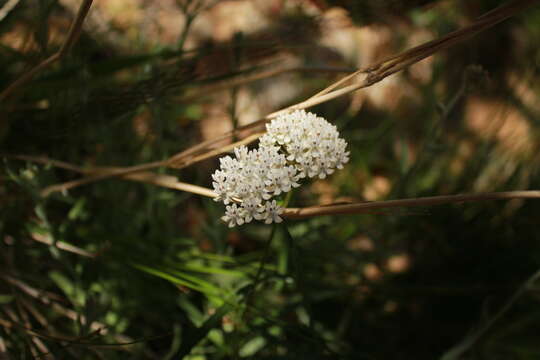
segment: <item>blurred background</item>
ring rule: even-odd
[[[466,26],[504,0],[365,0],[219,0],[94,0],[80,37],[68,56],[42,72],[0,107],[0,359],[200,359],[540,359],[540,291],[534,281],[540,268],[539,201],[517,200],[387,210],[359,215],[324,216],[272,226],[256,223],[230,229],[220,221],[224,205],[200,196],[126,179],[108,179],[44,197],[39,194],[44,187],[81,178],[76,170],[37,160],[42,156],[82,167],[135,165],[160,160],[309,97],[354,70]],[[350,146],[350,164],[327,179],[307,182],[295,192],[288,206],[299,207],[336,202],[367,201],[463,193],[539,189],[540,7],[535,6],[459,45],[439,53],[375,85],[309,109],[336,125]],[[3,89],[38,63],[59,50],[82,1],[78,0],[1,1],[0,9],[0,83]],[[181,170],[158,168],[157,173],[176,177],[181,181],[208,187],[218,159],[210,159]]]

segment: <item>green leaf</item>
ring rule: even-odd
[[[218,287],[204,280],[188,274],[173,270],[171,271],[165,271],[139,264],[133,264],[134,267],[140,270],[169,281],[175,284],[177,284],[202,293],[209,297],[217,297],[219,298],[222,292]]]
[[[71,220],[75,220],[79,218],[84,216],[84,207],[86,203],[86,199],[84,198],[79,198],[68,214],[68,218]]]
[[[245,276],[244,272],[236,270],[225,269],[216,267],[212,267],[207,265],[188,265],[181,266],[181,265],[174,266],[179,269],[209,274],[227,275],[232,276]]]
[[[83,306],[85,302],[85,294],[81,291],[77,291],[76,285],[68,278],[64,275],[58,271],[54,271],[49,272],[49,277],[64,293],[71,301],[74,305]]]
[[[201,327],[189,329],[182,332],[186,335],[182,339],[182,343],[180,349],[174,358],[182,359],[192,351],[202,340],[206,338],[211,330],[217,328],[221,327],[222,318],[232,310],[232,306],[226,303],[218,309],[217,309],[215,313],[203,323]]]
[[[185,296],[181,296],[178,300],[178,304],[187,314],[190,320],[197,326],[202,326],[202,325],[204,321],[204,316],[199,309],[188,300]]]
[[[266,340],[263,336],[258,336],[250,340],[240,349],[239,354],[240,357],[247,357],[252,356],[254,355],[266,345]]]
[[[180,272],[175,270],[171,270],[171,273],[185,280],[190,282],[200,288],[202,292],[208,294],[217,295],[222,293],[221,289],[209,282],[205,280],[195,276],[188,274],[184,272]]]
[[[11,295],[5,294],[0,294],[0,304],[6,304],[10,303],[13,299],[14,297]]]

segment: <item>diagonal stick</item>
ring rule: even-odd
[[[538,3],[538,0],[513,0],[483,15],[470,25],[396,55],[366,68],[358,71],[333,84],[309,99],[268,115],[265,118],[189,148],[165,160],[124,168],[117,168],[117,171],[87,177],[82,179],[61,184],[54,185],[43,190],[43,195],[46,196],[53,192],[60,191],[97,181],[164,166],[180,169],[206,159],[220,155],[241,144],[246,144],[246,138],[237,142],[229,143],[234,137],[245,137],[264,130],[264,124],[270,120],[290,111],[308,108],[372,85],[381,81],[385,78],[402,70],[440,51],[451,47],[470,38],[487,29],[515,15],[526,8]],[[364,79],[359,83],[350,85],[334,90],[337,86],[361,73],[365,75]],[[250,141],[255,141],[255,137]]]
[[[43,61],[29,71],[26,72],[0,93],[0,102],[4,101],[14,94],[40,72],[54,63],[65,57],[74,44],[79,38],[84,20],[92,4],[93,0],[83,0],[75,19],[72,23],[69,30],[68,35],[60,50]]]

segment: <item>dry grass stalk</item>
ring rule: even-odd
[[[273,77],[287,73],[300,72],[335,73],[344,73],[353,72],[355,69],[323,66],[300,66],[298,65],[285,63],[284,65],[258,72],[223,81],[210,85],[204,86],[191,93],[174,98],[176,101],[187,102],[197,100],[204,96],[217,92],[229,89],[234,87],[248,84],[257,81]]]
[[[61,305],[57,302],[67,302],[65,299],[53,293],[50,293],[33,287],[19,279],[5,274],[0,274],[0,279],[1,279],[19,289],[23,293],[38,301],[44,305],[49,306],[56,312],[73,321],[81,321],[82,323],[86,323],[86,319],[84,315],[82,315],[71,309]],[[90,329],[94,332],[99,332],[106,335],[108,326],[105,324],[95,321],[90,324]],[[61,337],[63,338],[52,337],[36,332],[37,336],[48,338],[55,341],[73,341],[78,339],[80,340],[94,335],[94,333],[78,338]],[[126,343],[134,340],[124,335],[113,335],[116,341]],[[0,323],[1,326],[9,326],[18,325],[11,323]],[[123,349],[129,351],[128,347]]]
[[[15,7],[20,1],[21,0],[8,0],[3,6],[0,10],[0,21],[2,21]]]
[[[31,233],[31,239],[44,244],[58,248],[58,249],[73,253],[85,257],[90,258],[94,258],[97,256],[93,253],[89,252],[85,250],[62,241],[55,241],[49,236],[37,233]]]
[[[439,196],[392,200],[338,204],[328,204],[302,208],[286,208],[281,217],[292,219],[299,219],[317,216],[329,215],[352,214],[371,213],[375,210],[395,208],[416,207],[468,202],[501,200],[522,199],[540,199],[540,191],[534,190],[514,191],[467,194],[445,195]],[[177,181],[175,176],[157,174],[150,172],[140,172],[125,175],[121,177],[129,180],[143,182],[212,198],[216,197],[215,192],[210,189],[195,185]],[[56,166],[77,172],[88,173],[89,170],[85,170],[71,164],[43,157],[36,157],[20,155],[11,157]],[[59,243],[58,247],[63,250],[70,251],[83,256],[96,256],[93,254],[81,254],[82,249],[75,248],[67,244]],[[118,170],[118,168],[94,168],[93,171],[100,171],[104,172]],[[49,243],[34,237],[34,240]],[[65,245],[71,247],[66,249]]]
[[[151,184],[204,196],[209,197],[215,197],[216,195],[212,190],[195,185],[177,181],[175,176],[159,174],[146,171],[142,172],[138,171],[134,173],[129,173],[119,176],[123,179]],[[60,168],[88,175],[94,174],[95,176],[104,175],[120,170],[125,171],[125,168],[104,167],[88,168],[84,168],[65,162],[41,156],[15,155],[3,155],[7,158],[29,161],[46,165],[51,165]],[[71,251],[65,248],[59,242],[58,247],[63,250]],[[44,189],[41,195],[47,195],[44,191],[48,189]],[[50,244],[50,242],[33,239]],[[80,255],[87,256],[82,254]]]
[[[439,196],[405,199],[344,204],[334,205],[331,204],[327,205],[302,208],[286,208],[282,216],[287,218],[296,219],[325,215],[352,214],[364,213],[369,211],[392,208],[427,206],[455,203],[496,200],[525,199],[540,199],[540,191],[531,190],[529,191],[516,191],[468,194],[447,195]]]
[[[4,101],[27,83],[36,75],[44,69],[66,56],[66,55],[74,44],[79,38],[84,20],[92,4],[93,0],[83,0],[76,17],[72,23],[69,30],[68,35],[60,50],[43,61],[29,71],[23,74],[0,94],[0,101]]]
[[[405,199],[365,202],[342,204],[329,204],[303,208],[286,208],[281,217],[292,219],[299,219],[317,216],[328,215],[353,214],[370,213],[376,210],[395,208],[415,207],[419,207],[468,202],[519,199],[540,199],[540,191],[534,190],[529,190],[525,191],[515,191],[467,194],[448,195]],[[197,194],[213,198],[216,194],[210,189],[203,188],[197,186]],[[186,188],[180,190],[193,192]],[[206,191],[199,191],[202,189]]]
[[[442,37],[413,48],[349,75],[310,98],[304,101],[268,115],[264,118],[251,124],[236,129],[216,138],[201,143],[173,156],[166,160],[123,168],[117,168],[113,171],[96,174],[77,180],[51,186],[43,190],[42,195],[47,196],[56,191],[65,191],[74,187],[109,178],[123,176],[164,166],[179,169],[192,165],[200,161],[228,152],[233,148],[256,140],[262,133],[266,122],[284,113],[294,110],[308,108],[372,85],[395,73],[400,71],[442,50],[447,49],[476,35],[481,32],[514,15],[537,2],[537,0],[514,0],[481,16],[472,24]],[[337,88],[358,75],[364,75],[360,82],[337,89]],[[235,138],[242,138],[242,140],[230,143]]]
[[[41,195],[45,197],[55,192],[64,192],[72,188],[82,185],[113,177],[120,177],[135,173],[152,169],[166,165],[166,162],[162,161],[158,161],[124,168],[109,168],[110,170],[101,171],[99,168],[86,170],[85,173],[91,173],[87,177],[63,183],[50,186],[42,190]]]
[[[168,165],[177,169],[186,167],[196,163],[219,155],[233,150],[236,147],[248,144],[255,141],[265,133],[263,132],[258,132],[248,136],[243,139],[236,142],[219,147],[215,149],[208,149],[208,151],[200,155],[185,156],[182,160],[170,161],[169,160]]]
[[[195,185],[187,183],[179,182],[175,176],[156,174],[152,172],[144,172],[142,173],[136,173],[125,176],[127,180],[137,181],[155,185],[199,195],[213,198],[217,196],[214,191],[210,189]]]

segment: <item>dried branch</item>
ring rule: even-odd
[[[89,334],[77,337],[61,336],[57,335],[47,334],[39,330],[36,330],[31,327],[30,324],[25,324],[21,323],[16,319],[8,320],[0,319],[0,325],[7,328],[18,328],[23,330],[30,336],[34,337],[48,340],[58,342],[78,343],[85,344],[80,341],[91,338],[102,333],[105,328],[105,324],[103,328],[99,328],[95,330]],[[39,349],[43,353],[40,355],[34,353],[34,358],[36,358],[44,354],[48,353],[48,349]]]
[[[2,21],[15,7],[20,1],[21,0],[8,0],[10,1],[6,2],[0,10],[0,21]]]
[[[41,195],[45,197],[54,192],[64,192],[72,188],[97,181],[109,178],[123,176],[156,168],[166,165],[166,161],[160,161],[123,168],[114,168],[109,171],[101,171],[96,172],[91,170],[85,171],[92,173],[89,176],[79,179],[63,183],[50,186],[41,191]]]
[[[138,172],[134,173],[129,173],[119,176],[127,180],[141,182],[192,193],[213,198],[217,195],[210,189],[191,184],[178,181],[176,177],[170,175],[158,174],[151,172]],[[125,171],[125,168],[104,167],[84,168],[65,162],[42,156],[16,155],[3,155],[4,157],[9,158],[28,161],[38,163],[45,165],[50,165],[72,171],[88,175],[108,174],[120,170]],[[67,249],[60,241],[57,245],[60,249],[77,253],[76,248]],[[50,245],[51,240],[45,240],[34,238],[34,240],[43,242]],[[48,187],[41,192],[44,194]],[[79,255],[88,256],[83,254]]]
[[[0,274],[0,279],[1,279],[16,287],[28,295],[36,299],[40,300],[43,304],[48,305],[53,303],[53,301],[66,302],[64,298],[61,297],[54,293],[36,289],[25,283],[21,280],[6,274]]]
[[[186,163],[192,164],[195,162],[186,160],[213,151],[217,156],[220,148],[216,145],[237,137],[241,138],[256,131],[264,130],[264,123],[282,114],[292,110],[308,108],[360,89],[368,87],[401,70],[432,55],[438,51],[449,48],[514,15],[520,11],[536,2],[538,0],[518,0],[502,6],[485,14],[472,24],[440,38],[426,43],[367,67],[345,77],[307,100],[268,115],[263,119],[242,127],[211,140],[206,141],[172,157],[169,162],[169,166],[176,168],[184,168]],[[359,83],[350,85],[334,91],[334,89],[359,75],[365,76]]]
[[[51,159],[47,157],[43,156],[19,155],[5,154],[0,155],[5,158],[15,159],[20,160],[33,162],[38,163],[45,165],[50,165],[61,168],[81,173],[85,173],[86,171],[84,168],[62,161]]]
[[[288,73],[299,72],[334,73],[345,73],[354,72],[354,69],[328,66],[303,66],[292,64],[286,64],[278,67],[234,78],[229,80],[221,81],[217,83],[201,87],[192,93],[175,98],[176,101],[188,102],[199,99],[203,96],[207,96],[210,94],[231,88],[237,86],[248,84],[257,81]]]
[[[375,210],[394,208],[418,207],[468,202],[519,199],[540,199],[540,190],[526,190],[524,191],[514,191],[468,194],[447,195],[406,199],[390,200],[341,204],[328,204],[302,208],[285,208],[282,217],[292,219],[299,219],[317,216],[330,215],[371,213]],[[179,182],[174,176],[157,174],[149,172],[127,174],[123,177],[129,180],[143,182],[173,189],[192,193],[212,198],[216,197],[215,192],[211,189],[191,184]],[[18,155],[12,157],[56,166],[85,173],[89,170],[83,170],[71,164],[42,157],[37,157]],[[78,253],[83,250],[67,244],[60,243],[58,247],[64,250]],[[93,171],[106,171],[117,170],[116,168],[94,168]],[[47,242],[39,239],[33,238],[38,241]],[[79,254],[85,256],[95,254]],[[64,247],[68,245],[70,249]]]
[[[215,149],[209,148],[208,151],[200,155],[195,156],[195,155],[179,157],[175,159],[173,158],[167,162],[167,165],[178,169],[187,167],[198,162],[211,158],[230,151],[239,146],[246,145],[250,143],[255,141],[265,133],[263,132],[258,132],[248,136],[243,139],[230,144],[224,145],[219,147]]]
[[[0,274],[0,279],[5,281],[16,287],[24,293],[45,305],[50,306],[56,312],[74,321],[80,321],[85,324],[87,322],[86,317],[69,308],[65,307],[56,302],[64,299],[57,296],[58,295],[37,289],[27,284],[21,280],[6,274]],[[101,331],[102,334],[106,334],[108,326],[102,323],[94,321],[90,325],[90,329],[93,331]],[[125,342],[134,341],[130,338],[122,334],[113,336],[118,342]],[[4,325],[9,326],[9,324],[2,324],[0,321],[0,325]],[[61,340],[67,340],[66,338]]]
[[[137,172],[164,166],[180,169],[198,162],[224,153],[237,146],[254,141],[263,133],[266,122],[282,114],[294,110],[305,109],[350,93],[359,89],[368,87],[440,51],[451,47],[472,37],[538,2],[538,0],[514,0],[481,16],[472,24],[435,40],[426,43],[389,58],[349,75],[320,92],[311,98],[268,115],[264,118],[253,123],[236,129],[213,139],[201,143],[173,156],[166,160],[124,168],[118,168],[114,171],[89,176],[85,178],[61,184],[54,185],[43,190],[42,195],[46,196],[53,192],[62,191],[82,185],[112,177],[123,176]],[[337,89],[340,86],[358,75],[364,75],[360,82]],[[242,140],[231,143],[233,138],[241,138]]]
[[[136,173],[125,176],[126,179],[136,181],[152,184],[164,187],[182,191],[204,196],[213,198],[216,197],[216,193],[210,189],[195,185],[181,182],[179,182],[175,176],[157,174],[150,172],[145,172],[143,173]]]
[[[416,47],[367,67],[347,76],[305,101],[273,113],[260,120],[246,126],[240,127],[217,138],[199,144],[173,157],[169,163],[171,167],[182,168],[187,157],[199,155],[216,150],[216,144],[231,140],[236,137],[241,138],[246,132],[250,134],[255,131],[263,130],[266,122],[284,113],[294,110],[308,108],[347,94],[362,88],[371,86],[387,77],[408,67],[440,51],[451,47],[470,38],[529,7],[538,2],[538,0],[515,0],[483,15],[470,25],[439,38]],[[363,75],[363,79],[358,83],[335,90],[339,86],[359,75]]]
[[[79,255],[85,257],[91,258],[95,258],[96,254],[87,251],[83,249],[70,244],[66,243],[62,241],[55,241],[49,236],[37,233],[31,233],[31,239],[32,239],[38,242],[53,246],[59,249]]]
[[[408,207],[430,206],[443,204],[495,200],[526,199],[540,199],[540,191],[531,190],[529,191],[516,191],[468,194],[449,195],[417,198],[368,202],[353,203],[349,204],[316,206],[303,208],[286,208],[283,214],[283,217],[294,219],[325,215],[354,214],[363,213],[377,209]]]
[[[74,44],[79,38],[84,20],[92,4],[93,0],[83,0],[76,17],[72,23],[65,41],[59,51],[43,61],[29,71],[23,74],[0,94],[0,102],[5,100],[8,98],[27,83],[37,74],[47,67],[63,58],[69,51]]]

